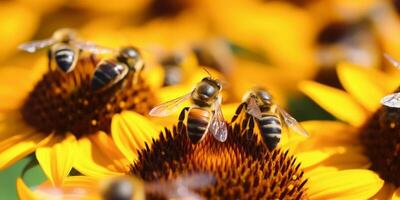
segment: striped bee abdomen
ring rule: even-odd
[[[271,114],[264,114],[263,112],[261,119],[257,120],[264,143],[268,146],[269,149],[274,149],[280,141],[282,129],[280,120],[278,116]]]
[[[64,72],[68,73],[68,72],[72,71],[74,62],[75,60],[75,53],[72,49],[68,48],[61,48],[63,49],[56,50],[54,54],[56,63],[59,68]]]
[[[109,61],[102,61],[104,62],[100,63],[95,72],[91,83],[92,85],[92,89],[95,91],[108,87],[112,84],[121,79],[126,75],[127,71],[126,67],[125,67],[121,64]]]
[[[200,141],[207,131],[207,128],[210,121],[211,115],[211,113],[207,110],[200,108],[191,108],[189,111],[187,121],[187,132],[190,139],[194,144],[198,143]]]

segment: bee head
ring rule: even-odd
[[[207,78],[203,78],[202,81],[197,84],[195,91],[196,95],[195,95],[198,100],[206,102],[211,101],[217,99],[219,93],[221,89],[220,83],[210,77],[205,77]]]
[[[74,40],[77,36],[76,30],[68,28],[63,28],[54,32],[52,38],[53,38],[58,41],[64,43],[68,43],[72,40]]]
[[[124,63],[128,65],[131,70],[138,71],[142,70],[143,66],[143,62],[139,51],[137,48],[130,46],[126,47],[124,47],[120,49],[119,54],[118,52],[117,60]]]
[[[248,101],[249,98],[254,98],[258,103],[262,103],[271,104],[273,99],[271,95],[267,90],[263,88],[257,87],[247,92],[243,97],[243,101]]]

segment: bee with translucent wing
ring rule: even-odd
[[[99,53],[106,53],[110,52],[110,49],[96,45],[92,43],[85,41],[79,39],[75,31],[71,29],[63,28],[65,29],[60,29],[53,33],[52,37],[47,39],[37,41],[33,41],[20,45],[19,49],[32,53],[36,52],[38,50],[46,47],[50,47],[48,51],[49,67],[51,71],[51,63],[53,59],[56,63],[58,69],[65,73],[69,73],[74,69],[78,59],[80,52],[83,50],[98,54]]]
[[[102,197],[106,200],[145,200],[145,194],[155,194],[163,196],[168,199],[183,200],[202,200],[205,199],[192,190],[204,188],[214,183],[214,178],[210,175],[202,173],[196,173],[191,175],[179,177],[173,181],[161,182],[157,181],[153,182],[145,182],[137,178],[131,177],[121,177],[113,179],[109,181],[105,184]]]
[[[275,148],[278,144],[280,142],[282,130],[282,123],[285,128],[290,129],[299,134],[304,136],[308,136],[307,132],[301,126],[292,116],[283,109],[274,103],[272,96],[265,90],[260,88],[256,88],[249,91],[243,96],[243,101],[237,109],[232,121],[235,121],[243,110],[253,118],[251,119],[257,123],[261,133],[264,142],[271,150]]]
[[[381,99],[381,104],[388,107],[396,108],[400,108],[400,92],[396,92],[398,93],[393,93],[386,96]],[[385,53],[384,55],[387,60],[394,66],[399,69],[400,69],[400,63],[397,61],[392,57]]]
[[[107,59],[100,62],[97,66],[91,81],[92,90],[96,92],[103,91],[115,85],[125,78],[129,74],[136,76],[144,67],[144,62],[141,55],[140,51],[134,47],[129,46],[118,49],[114,50],[115,58],[111,59]],[[137,80],[137,77],[134,77],[134,80]]]
[[[181,112],[179,118],[178,129],[182,130],[186,112],[188,113],[187,120],[187,132],[189,137],[194,144],[198,143],[204,137],[206,132],[210,132],[218,141],[223,142],[227,139],[227,126],[222,113],[221,107],[222,97],[220,93],[222,89],[222,86],[220,82],[210,77],[206,77],[201,80],[191,92],[187,94],[167,102],[160,104],[152,109],[149,114],[152,116],[158,116],[160,117],[169,115],[176,111],[182,103],[188,100],[192,100],[193,106],[184,108]]]

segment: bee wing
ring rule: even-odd
[[[146,184],[146,193],[150,193],[155,194],[162,195],[166,197],[166,199],[175,200],[203,200],[205,199],[184,185],[172,184],[170,182],[166,183],[157,182],[154,182]]]
[[[180,177],[174,182],[179,185],[184,185],[191,189],[200,189],[204,187],[206,187],[214,183],[215,182],[215,178],[210,174],[206,173],[196,173],[189,175]]]
[[[281,109],[278,105],[277,108],[277,109],[281,117],[284,121],[287,126],[294,131],[299,134],[303,136],[308,137],[308,134],[306,130],[298,123],[296,119],[295,119],[288,113],[282,108]]]
[[[168,101],[157,106],[151,109],[149,113],[150,116],[161,117],[167,116],[174,112],[178,109],[180,105],[191,97],[192,92],[172,100]]]
[[[94,44],[95,43],[84,41],[74,41],[73,45],[78,48],[83,50],[91,52],[97,54],[109,53],[113,52],[113,49],[109,48]]]
[[[214,113],[210,122],[209,129],[209,130],[216,139],[221,142],[225,142],[227,138],[228,133],[227,126],[224,119],[221,107],[222,98],[219,96],[217,101],[214,104]]]
[[[37,41],[33,41],[19,45],[18,48],[18,49],[26,51],[31,53],[35,52],[39,49],[44,48],[53,44],[56,42],[54,39],[50,38],[50,39],[41,40]]]
[[[394,94],[390,94],[386,96],[381,99],[381,104],[388,107],[396,108],[400,108],[400,93],[392,93]]]
[[[384,53],[384,57],[395,67],[399,69],[400,69],[400,63],[397,61],[392,57],[386,53]]]
[[[262,113],[254,98],[255,97],[251,97],[249,100],[247,107],[247,113],[258,119],[261,119],[262,115]]]
[[[191,189],[198,189],[206,187],[209,185],[214,183],[215,181],[214,177],[208,174],[204,173],[196,173],[194,174],[178,178],[171,183],[165,183],[156,182],[150,183],[146,185],[146,189],[148,192],[157,193],[165,195],[169,199],[192,200],[201,200],[205,198],[203,198]]]

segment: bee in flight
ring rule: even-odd
[[[110,180],[104,184],[102,193],[103,199],[108,200],[145,200],[146,193],[149,194],[161,195],[167,199],[182,200],[201,200],[205,199],[192,190],[199,189],[206,187],[214,183],[214,177],[210,175],[202,173],[196,173],[191,175],[179,177],[172,181],[161,182],[159,181],[149,182],[145,182],[142,180],[137,178],[124,176],[116,178]]]
[[[46,47],[50,47],[48,51],[49,69],[51,69],[51,63],[54,59],[57,65],[57,66],[62,72],[67,73],[71,72],[75,68],[79,55],[82,50],[88,51],[94,53],[107,53],[111,51],[107,48],[101,47],[89,42],[80,40],[77,36],[76,32],[71,29],[63,28],[65,29],[60,29],[53,33],[52,37],[47,39],[36,41],[32,41],[21,45],[17,48],[32,53],[38,50]]]
[[[250,120],[254,120],[258,126],[263,140],[269,149],[274,149],[278,144],[280,142],[282,130],[282,123],[285,128],[289,128],[299,134],[304,136],[308,136],[307,132],[303,129],[299,123],[288,113],[283,109],[274,103],[272,96],[265,90],[260,88],[256,88],[249,91],[243,96],[243,100],[237,109],[235,114],[233,118],[232,117],[232,122],[236,120],[243,109],[253,118],[247,118]]]
[[[139,72],[144,68],[144,63],[141,55],[138,49],[134,47],[124,47],[114,51],[116,55],[114,59],[107,59],[100,62],[97,66],[95,71],[91,82],[92,90],[96,92],[97,91],[102,91],[107,89],[115,85],[125,78],[128,74],[137,75],[135,72]],[[138,79],[134,77],[134,81]]]
[[[198,143],[205,135],[206,132],[210,132],[218,141],[223,142],[227,139],[228,132],[226,123],[225,123],[221,108],[222,97],[220,93],[222,89],[221,83],[217,80],[213,79],[209,76],[201,80],[191,92],[185,95],[161,104],[152,109],[149,114],[152,116],[156,116],[160,117],[169,115],[178,109],[183,102],[190,99],[194,105],[191,107],[185,107],[181,112],[179,118],[178,129],[182,130],[186,112],[188,112],[187,121],[187,132],[189,137],[194,144]]]
[[[400,92],[396,92],[391,94],[390,94],[386,96],[381,99],[381,104],[388,107],[393,108],[400,108]],[[385,58],[394,66],[399,69],[400,69],[400,63],[393,58],[387,54],[384,54]]]

